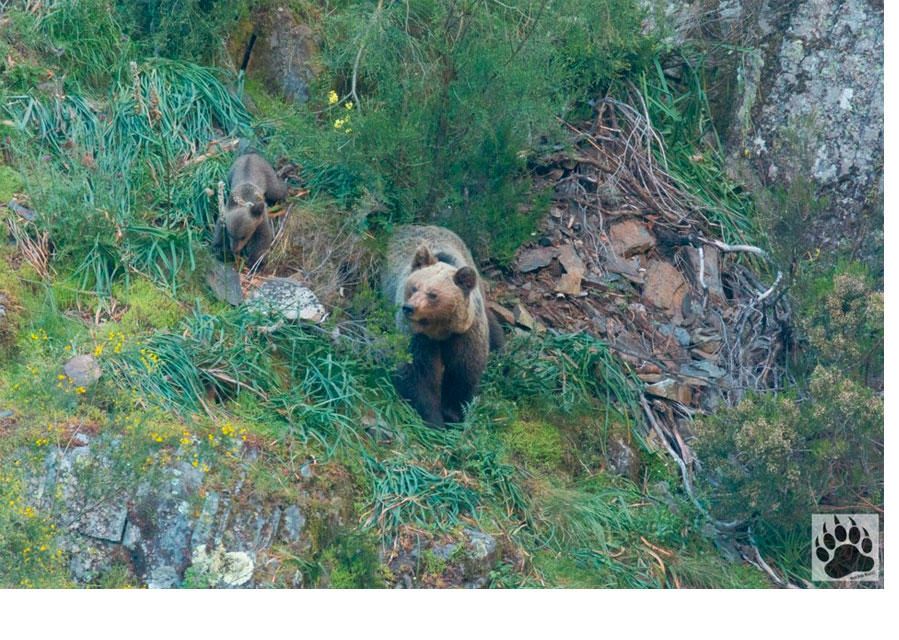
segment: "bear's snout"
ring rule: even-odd
[[[407,304],[402,305],[402,311],[406,316],[410,316],[414,311],[414,307],[411,305],[407,303]]]

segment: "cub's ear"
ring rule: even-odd
[[[464,291],[466,295],[472,291],[477,284],[477,273],[470,267],[466,266],[458,269],[455,273],[453,278],[456,285],[460,287]]]
[[[412,265],[412,271],[435,264],[436,264],[437,260],[431,253],[427,246],[428,245],[421,244],[417,250],[413,258]]]
[[[258,218],[262,216],[265,212],[265,201],[259,201],[252,205],[250,209],[250,212],[253,217]]]

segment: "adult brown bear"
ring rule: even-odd
[[[495,318],[487,310],[484,289],[468,248],[456,234],[440,226],[402,226],[394,233],[388,248],[387,265],[383,280],[384,295],[398,307],[396,319],[399,329],[412,333],[410,347],[412,362],[402,366],[396,376],[396,386],[401,395],[413,405],[427,423],[442,427],[447,422],[462,421],[464,405],[471,400],[486,366],[489,351],[502,345],[503,334]]]

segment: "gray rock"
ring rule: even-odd
[[[614,438],[609,441],[607,456],[608,463],[611,469],[619,475],[627,477],[633,480],[637,480],[639,476],[639,458],[632,448],[620,438]]]
[[[685,347],[689,346],[691,339],[690,333],[682,327],[676,325],[665,323],[667,324],[661,324],[656,327],[659,333],[665,336],[674,338],[680,346]]]
[[[262,9],[254,14],[254,30],[258,36],[247,71],[250,77],[258,77],[270,92],[281,95],[288,100],[299,103],[305,102],[309,96],[309,84],[316,76],[316,67],[314,62],[318,49],[312,30],[300,21],[289,8],[279,6],[268,10]]]
[[[315,295],[311,290],[287,278],[270,278],[250,292],[247,304],[249,308],[270,316],[277,317],[292,321],[303,320],[318,322],[324,320],[327,314]]]
[[[494,537],[481,531],[465,527],[463,531],[465,538],[465,551],[462,562],[464,575],[467,582],[476,581],[482,586],[486,583],[487,577],[497,562],[497,543]]]
[[[241,304],[243,300],[243,295],[241,287],[240,277],[233,265],[214,260],[206,276],[206,280],[213,292],[216,298],[233,306],[237,306]]]
[[[180,583],[180,578],[179,573],[174,567],[167,565],[162,565],[151,568],[147,581],[147,587],[151,589],[168,589],[177,587]]]
[[[559,249],[550,246],[548,247],[541,247],[523,250],[519,255],[516,264],[517,269],[522,273],[526,273],[538,270],[547,266],[551,263],[553,259],[559,255]]]
[[[656,383],[647,385],[645,388],[646,393],[659,397],[665,398],[686,405],[690,404],[692,397],[692,393],[688,387],[669,378],[660,381]]]
[[[99,365],[94,357],[89,355],[76,355],[67,362],[64,366],[64,372],[74,386],[87,388],[97,382],[101,376],[101,370]]]
[[[287,542],[294,542],[298,541],[306,522],[306,518],[301,511],[296,505],[291,505],[284,510],[283,525],[283,536]]]

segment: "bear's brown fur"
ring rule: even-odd
[[[425,421],[434,426],[461,421],[464,405],[471,400],[486,366],[489,351],[502,345],[502,331],[495,319],[487,312],[485,293],[471,254],[461,239],[451,231],[440,227],[411,225],[398,228],[389,244],[383,290],[386,298],[398,306],[396,321],[399,329],[412,333],[410,347],[412,362],[401,367],[396,378],[397,390],[415,407]]]
[[[287,187],[264,158],[254,151],[238,157],[229,171],[229,197],[224,210],[216,225],[212,247],[218,252],[239,255],[245,248],[250,264],[256,264],[267,252],[273,240],[273,230],[267,215],[266,206],[286,198]]]

